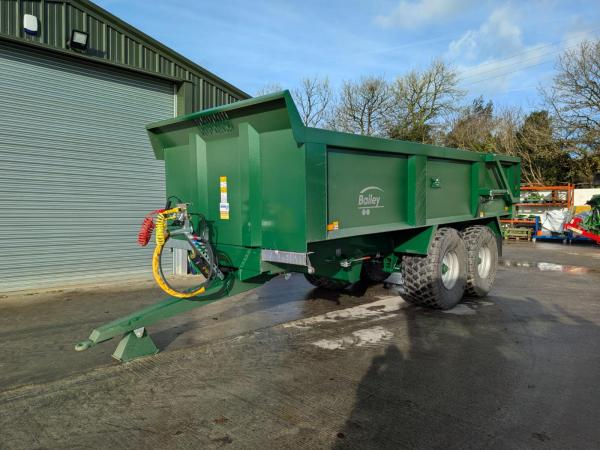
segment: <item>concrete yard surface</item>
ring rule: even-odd
[[[148,328],[161,351],[158,355],[121,365],[109,358],[117,342],[113,340],[78,354],[72,346],[87,336],[93,327],[165,297],[149,282],[60,291],[6,295],[0,301],[0,448],[273,448],[456,448],[600,448],[600,248],[587,246],[518,243],[506,245],[495,285],[487,299],[467,300],[451,311],[433,311],[406,305],[399,290],[375,286],[339,294],[314,289],[298,274],[288,280],[277,278],[257,290],[226,299]]]

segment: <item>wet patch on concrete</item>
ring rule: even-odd
[[[476,310],[465,304],[460,304],[449,310],[447,310],[441,311],[446,314],[461,315],[474,315],[476,314]]]
[[[558,264],[547,262],[541,262],[521,261],[506,259],[501,259],[499,262],[499,266],[503,267],[537,271],[544,272],[559,272],[571,274],[600,274],[600,269],[596,269],[587,267],[570,265]]]
[[[381,326],[370,327],[372,328],[361,329],[353,332],[349,335],[333,339],[323,339],[313,342],[312,345],[329,350],[341,350],[353,347],[360,347],[371,346],[384,343],[389,340],[394,336],[393,333]]]
[[[323,314],[286,323],[282,325],[285,328],[309,328],[315,325],[326,323],[330,323],[347,320],[354,320],[392,317],[394,312],[398,311],[405,303],[403,299],[399,296],[386,297],[377,301],[344,309],[332,311]]]

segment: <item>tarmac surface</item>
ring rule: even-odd
[[[117,343],[115,339],[81,353],[73,350],[74,343],[86,338],[94,327],[164,298],[150,281],[58,291],[0,295],[0,449],[39,448],[441,448],[600,448],[600,247],[515,242],[506,246],[494,287],[487,299],[467,300],[451,311],[441,312],[412,307],[403,301],[400,290],[371,285],[365,292],[336,294],[314,289],[300,276],[276,278],[259,289],[208,305],[148,328],[161,354],[121,365],[109,357]]]

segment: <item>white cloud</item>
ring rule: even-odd
[[[472,0],[401,0],[398,5],[387,14],[376,16],[375,22],[384,27],[416,28],[420,26],[433,23],[437,21],[445,21],[449,18],[460,14],[464,8],[475,2]]]
[[[496,57],[500,57],[518,52],[524,48],[522,41],[522,32],[520,28],[517,24],[517,16],[509,6],[505,6],[500,8],[495,9],[484,23],[476,30],[469,30],[460,37],[449,44],[449,48],[447,56],[452,59],[457,58],[469,60],[477,60],[483,58]]]
[[[522,31],[517,20],[523,15],[523,11],[517,11],[509,6],[505,5],[494,10],[478,29],[468,30],[459,38],[451,42],[445,55],[446,59],[452,62],[456,65],[459,74],[459,78],[464,85],[476,87],[474,90],[490,95],[510,89],[513,82],[523,70],[551,59],[556,52],[556,47],[552,44],[537,44],[528,46],[523,43]]]
[[[589,41],[593,41],[598,39],[597,35],[590,28],[586,29],[582,28],[572,28],[567,31],[564,36],[563,41],[563,46],[566,48],[571,48],[576,46],[583,41],[587,40]]]

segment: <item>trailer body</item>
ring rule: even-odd
[[[85,350],[119,335],[123,336],[112,356],[122,362],[159,352],[145,329],[157,321],[257,287],[281,273],[300,272],[315,286],[331,289],[344,289],[361,281],[381,281],[394,272],[403,272],[405,301],[418,305],[444,309],[454,307],[464,295],[485,296],[493,284],[501,244],[499,218],[512,215],[512,206],[519,198],[520,162],[516,158],[304,127],[288,90],[152,124],[147,128],[156,158],[165,162],[167,200],[176,203],[158,211],[156,226],[156,245],[152,261],[154,278],[170,298],[94,329],[88,339],[77,344],[75,350]],[[202,279],[204,284],[183,292],[172,288],[164,277],[159,260],[167,243],[185,251],[191,276]],[[145,245],[153,227],[147,216],[137,241]]]
[[[360,279],[362,257],[387,258],[389,268],[396,254],[426,254],[432,235],[438,225],[465,226],[472,223],[485,223],[499,234],[497,218],[510,215],[519,193],[520,165],[518,158],[343,133],[304,126],[288,91],[278,93],[172,119],[150,125],[148,130],[156,157],[165,161],[167,194],[188,204],[192,212],[203,214],[211,225],[215,247],[236,270],[239,280],[248,280],[261,275],[291,271],[308,272],[350,282]]]

